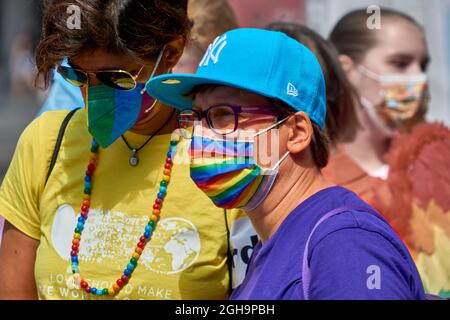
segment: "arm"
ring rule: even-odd
[[[37,299],[37,294],[34,273],[35,262],[37,250],[41,236],[41,225],[40,200],[44,189],[45,179],[59,129],[59,125],[67,114],[66,112],[56,112],[45,114],[31,122],[21,136],[18,143],[11,163],[0,187],[0,212],[5,219],[5,225],[3,239],[0,249],[0,299]]]
[[[34,268],[36,256],[36,250],[40,242],[24,234],[5,220],[2,244],[0,248],[0,282],[1,286],[0,293],[0,300],[21,299],[25,299],[29,300],[38,298],[34,274]]]

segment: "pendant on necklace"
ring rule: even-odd
[[[134,167],[138,165],[139,161],[139,159],[137,157],[137,150],[135,149],[132,150],[132,155],[129,160],[130,165]]]

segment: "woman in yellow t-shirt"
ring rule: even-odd
[[[47,84],[53,67],[69,82],[81,88],[86,108],[75,112],[61,111],[46,112],[30,124],[21,136],[11,164],[0,189],[0,213],[6,220],[0,256],[0,299],[226,299],[230,290],[228,247],[229,222],[223,210],[214,208],[208,198],[195,188],[189,177],[189,163],[186,150],[189,143],[170,134],[176,129],[176,116],[173,110],[147,95],[143,89],[145,82],[154,76],[171,71],[181,56],[190,29],[186,1],[110,0],[75,0],[69,8],[65,1],[50,1],[44,12],[43,38],[37,49],[37,67]],[[69,67],[59,65],[68,56]]]

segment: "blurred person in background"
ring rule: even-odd
[[[83,11],[82,29],[69,30],[66,26],[67,1],[48,1],[44,14],[43,37],[37,51],[37,69],[48,81],[55,67],[64,78],[81,91],[86,108],[75,112],[62,110],[45,112],[28,126],[20,138],[16,151],[0,190],[0,214],[7,219],[0,253],[0,299],[87,299],[96,298],[139,299],[226,299],[230,291],[230,266],[228,247],[228,227],[223,210],[216,209],[189,179],[189,165],[177,163],[182,143],[171,135],[177,124],[175,111],[146,94],[143,88],[145,82],[153,76],[171,71],[181,56],[190,31],[186,1],[155,2],[146,0],[79,1],[74,1]],[[59,66],[66,57],[68,64]],[[64,279],[55,283],[54,278]]]
[[[410,16],[394,10],[381,9],[381,28],[372,30],[367,27],[368,16],[365,9],[351,11],[339,21],[331,32],[329,38],[338,51],[341,64],[349,80],[356,90],[358,97],[355,109],[358,119],[355,123],[356,134],[353,140],[339,143],[324,172],[327,178],[354,191],[383,213],[409,247],[417,265],[427,291],[445,297],[450,296],[450,167],[448,161],[450,154],[450,130],[441,123],[425,123],[425,117],[429,100],[428,83],[426,73],[430,58],[423,28]]]
[[[36,74],[36,70],[33,64],[33,45],[31,37],[28,33],[23,32],[16,36],[11,46],[10,55],[10,72],[11,82],[10,93],[11,97],[32,96],[36,93],[36,89],[34,85],[34,81]]]

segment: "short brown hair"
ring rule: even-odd
[[[318,124],[312,122],[313,134],[310,145],[310,149],[312,154],[313,160],[316,166],[319,170],[327,166],[329,160],[330,154],[330,141],[326,133],[320,128]],[[299,111],[279,100],[272,100],[273,105],[283,118]]]
[[[187,15],[187,0],[45,0],[44,5],[44,12],[42,33],[43,37],[37,48],[36,61],[39,76],[43,76],[46,86],[48,86],[52,69],[66,57],[72,57],[84,52],[93,50],[97,48],[103,48],[115,53],[121,53],[133,56],[140,59],[154,59],[166,43],[178,36],[188,39],[191,25]],[[66,9],[71,5],[77,5],[81,10],[81,29],[70,29],[67,25],[68,14]]]
[[[321,130],[319,126],[313,123],[313,136],[312,141],[310,145],[311,150],[314,161],[318,169],[321,169],[326,167],[328,163],[330,155],[330,145],[328,137],[323,130]]]

